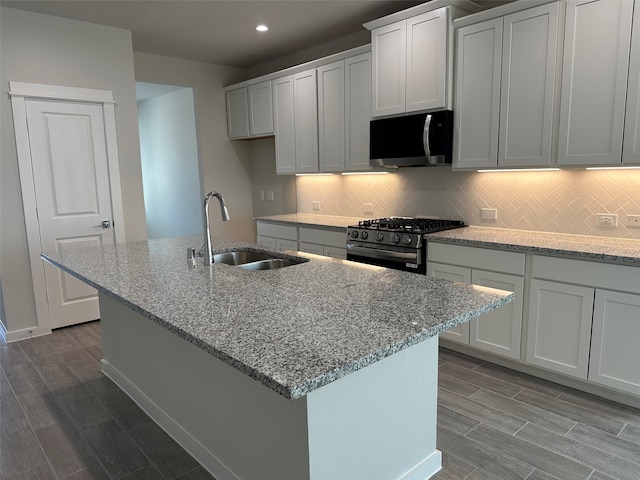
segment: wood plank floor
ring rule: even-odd
[[[0,346],[0,479],[5,480],[89,480],[93,479],[162,480],[174,479],[189,480],[213,479],[191,457],[148,418],[134,403],[99,371],[102,355],[100,322],[93,323],[57,330],[51,335]],[[640,410],[620,405],[445,350],[441,350],[439,376],[438,447],[443,453],[443,468],[437,479],[489,480],[493,479],[564,480],[640,480]],[[266,472],[263,479],[272,480]]]

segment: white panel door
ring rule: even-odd
[[[293,81],[292,76],[287,76],[272,81],[274,115],[275,150],[276,162],[276,174],[294,174],[296,170],[295,133],[294,112]]]
[[[616,165],[621,163],[623,130],[633,8],[633,1],[591,0],[567,1],[566,16],[558,149],[558,165]]]
[[[575,285],[533,279],[531,283],[526,362],[583,379],[587,378],[592,317],[594,289]]]
[[[319,171],[324,172],[340,172],[345,170],[345,99],[344,60],[318,67],[317,72],[318,90],[317,94],[318,102],[318,132],[319,154]]]
[[[370,144],[371,96],[371,53],[366,53],[345,60],[345,128],[346,170],[371,170],[369,154]]]
[[[471,283],[471,269],[464,267],[428,262],[427,265],[427,275],[431,277],[469,284]],[[469,321],[448,330],[440,334],[440,337],[460,343],[469,344],[469,334],[470,332]]]
[[[445,6],[441,8],[406,20],[407,49],[406,74],[406,99],[405,104],[407,112],[446,107],[447,67],[447,54],[448,50],[447,39],[448,10]]]
[[[404,20],[372,30],[372,116],[375,117],[396,114],[405,112],[406,44],[406,22]]]
[[[558,3],[553,3],[505,16],[504,23],[502,58],[502,70],[498,166],[503,167],[537,167],[549,166],[551,162],[551,143],[555,89],[557,48],[558,14]]]
[[[503,22],[502,18],[496,19],[461,28],[457,32],[456,89],[454,112],[454,123],[453,168],[497,167],[499,120],[501,60]]]
[[[628,165],[640,164],[640,2],[634,9],[633,27],[628,80],[623,146],[623,155],[622,160],[623,164]]]
[[[515,292],[515,297],[514,301],[492,311],[486,313],[470,322],[470,333],[469,344],[477,348],[511,358],[519,360],[520,356],[524,287],[524,277],[473,269],[472,274],[472,284]]]
[[[316,69],[298,73],[293,75],[295,142],[296,173],[311,173],[318,172],[318,117],[317,94],[317,80]]]
[[[32,100],[26,100],[26,107],[28,128],[42,250],[62,252],[71,248],[106,245],[114,242],[112,207],[102,105]],[[55,328],[100,318],[96,291],[58,268],[45,263],[45,277],[51,324]]]
[[[640,338],[640,295],[634,295],[597,289],[595,297],[589,373],[588,380],[607,386],[619,389],[640,396],[640,350],[637,343]]]

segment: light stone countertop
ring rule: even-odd
[[[345,232],[348,226],[357,225],[359,221],[364,218],[336,216],[296,213],[295,214],[287,214],[259,217],[255,217],[254,220],[272,223],[297,226],[306,226],[331,230],[341,230]]]
[[[640,266],[640,240],[554,233],[492,228],[471,226],[463,228],[434,233],[426,236],[428,242],[436,242],[470,246],[491,248],[574,259],[634,266]]]
[[[205,267],[199,261],[195,269],[187,265],[186,249],[203,243],[200,235],[73,250],[41,255],[46,260],[258,381],[287,398],[298,398],[320,387],[512,300],[514,295],[507,292],[431,278],[420,275],[296,252],[278,255],[286,256],[294,253],[310,261],[271,271],[249,271],[223,264]],[[254,245],[214,237],[213,244],[217,252],[238,248],[257,249]]]
[[[635,266],[640,266],[640,240],[631,239],[568,234],[471,226],[430,234],[426,236],[427,241],[532,253],[584,260]],[[300,226],[319,226],[339,230],[358,223],[361,218],[307,214],[291,214],[255,218],[256,220]]]

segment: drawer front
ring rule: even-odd
[[[257,222],[257,236],[264,236],[298,241],[297,231],[297,228],[294,226],[275,224],[263,222]]]
[[[562,282],[634,293],[640,293],[640,267],[634,267],[552,257],[535,255],[533,258],[532,277]]]
[[[301,242],[305,242],[341,248],[345,249],[346,239],[346,228],[342,231],[338,231],[300,227],[299,230],[299,238]]]
[[[525,265],[525,254],[514,252],[447,244],[428,242],[427,249],[427,256],[429,261],[463,266],[475,269],[480,269],[518,275],[524,275]]]

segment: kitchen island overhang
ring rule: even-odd
[[[217,478],[243,479],[428,478],[440,468],[440,456],[435,447],[437,380],[437,333],[511,301],[513,294],[305,254],[311,261],[274,271],[248,272],[226,265],[187,267],[183,254],[187,247],[197,245],[200,237],[185,237],[42,255],[45,259],[100,290],[105,358],[102,369]],[[255,246],[214,238],[216,251]]]

